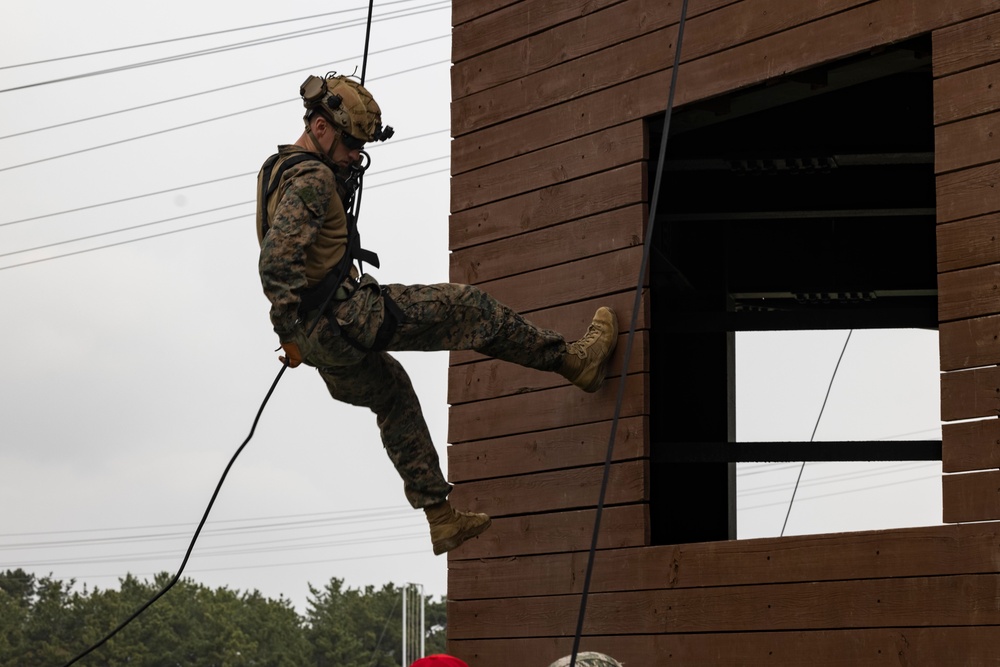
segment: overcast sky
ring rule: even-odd
[[[308,74],[361,71],[366,7],[360,1],[326,6],[305,2],[167,3],[57,1],[23,4],[0,25],[0,194],[0,277],[5,322],[0,331],[0,472],[0,569],[18,567],[107,589],[129,572],[141,577],[176,569],[220,475],[240,443],[280,365],[259,282],[253,210],[256,171],[278,143],[292,143],[302,130],[298,86]],[[251,442],[232,469],[185,574],[205,584],[286,596],[304,611],[308,582],[320,587],[334,575],[355,586],[418,582],[433,596],[446,593],[446,559],[432,556],[423,515],[409,509],[370,412],[332,402],[316,372],[304,367],[285,373]],[[403,0],[377,3],[366,79],[397,135],[372,150],[360,221],[365,245],[381,255],[381,282],[447,281],[450,2]],[[937,332],[854,332],[833,386],[816,439],[939,438]],[[809,440],[847,332],[740,335],[738,343],[738,427],[741,440]],[[786,534],[940,523],[940,464],[807,464]],[[779,534],[799,465],[740,466],[740,537]],[[446,353],[399,354],[412,377],[443,460],[446,446]]]

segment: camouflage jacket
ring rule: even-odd
[[[345,253],[348,232],[344,204],[346,191],[339,181],[334,167],[328,166],[317,153],[316,160],[303,161],[288,168],[280,175],[279,184],[267,201],[261,201],[263,168],[258,176],[257,232],[261,250],[258,267],[264,293],[271,303],[270,318],[275,331],[282,342],[290,341],[296,325],[301,291],[318,283],[337,263]],[[282,161],[292,155],[308,151],[297,146],[280,146],[274,174]],[[262,218],[266,206],[269,227],[266,236],[262,232]]]

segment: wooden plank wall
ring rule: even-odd
[[[938,249],[942,419],[955,422],[943,426],[943,515],[948,522],[1000,519],[1000,495],[997,491],[1000,462],[1000,330],[1000,110],[1000,11],[940,29],[933,34],[935,89],[936,161],[938,208]]]
[[[681,0],[455,0],[453,4],[451,279],[478,284],[540,325],[578,336],[599,304],[612,304],[626,329],[632,307],[648,205],[644,118],[664,110]],[[649,546],[648,419],[648,301],[643,300],[636,351],[630,362],[587,627],[585,647],[608,651],[630,664],[793,664],[807,656],[811,664],[945,664],[958,655],[968,664],[989,661],[1000,634],[995,575],[999,529],[991,524],[664,547]],[[449,650],[476,667],[546,664],[569,651],[622,357],[620,344],[606,388],[586,395],[555,376],[497,362],[470,352],[452,353],[449,377],[449,469],[455,504],[494,515],[492,530],[449,555]],[[990,292],[1000,214],[1000,168],[987,118],[997,108],[991,82],[997,0],[690,0],[676,102],[681,106],[925,33],[935,33],[935,67],[939,145],[976,146],[944,151],[938,162],[941,282],[942,312],[942,401],[945,419],[992,416],[1000,405],[1000,369],[953,370],[997,364],[997,309]],[[1000,442],[994,421],[945,427],[947,470],[984,470],[994,460],[989,441]],[[982,472],[946,479],[946,518],[969,521],[969,498],[989,497],[988,508],[998,508],[994,473]]]
[[[1000,586],[996,574],[1000,527],[993,523],[639,548],[601,550],[596,561],[582,645],[585,649],[606,652],[628,665],[956,665],[995,664],[1000,616],[996,602]],[[543,667],[571,650],[587,556],[579,552],[474,561],[454,560],[450,563],[448,618],[449,651],[476,667],[531,665]]]

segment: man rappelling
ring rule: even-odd
[[[303,363],[316,368],[334,399],[373,410],[384,446],[402,480],[407,501],[427,514],[434,554],[445,553],[486,530],[491,523],[488,515],[454,510],[446,498],[453,487],[446,481],[410,379],[390,351],[470,350],[534,369],[556,372],[589,393],[600,389],[619,332],[615,313],[608,307],[599,308],[583,338],[568,344],[560,333],[538,328],[475,286],[456,284],[417,285],[381,284],[363,270],[363,262],[378,267],[377,255],[361,247],[353,206],[368,159],[365,143],[390,139],[394,130],[382,124],[380,108],[369,91],[352,77],[331,74],[325,77],[310,76],[299,89],[306,109],[304,131],[293,145],[283,145],[265,162],[258,177],[257,231],[260,248],[259,270],[264,292],[271,304],[270,318],[285,355],[278,358],[293,369]]]

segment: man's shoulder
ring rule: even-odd
[[[330,171],[334,171],[333,165],[329,164],[325,157],[315,152],[296,145],[280,145],[277,152],[269,158],[274,160],[276,164],[286,162],[292,159],[301,164],[308,164],[313,168],[320,166]]]
[[[288,178],[293,178],[297,180],[301,178],[315,179],[332,185],[336,180],[335,170],[319,154],[294,145],[284,145],[278,147],[278,152],[273,156],[274,160],[272,170],[278,170]]]

